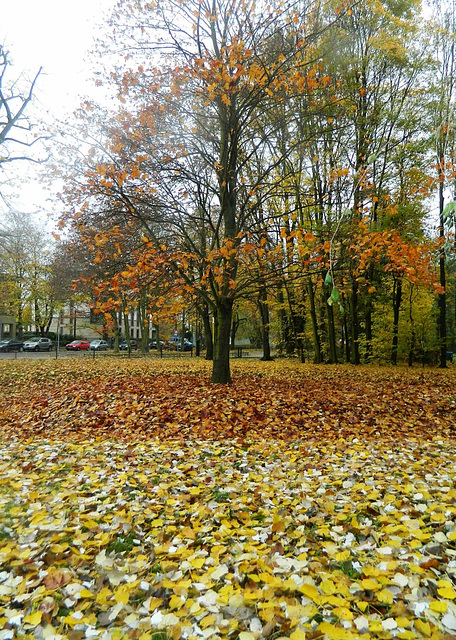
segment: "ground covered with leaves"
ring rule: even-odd
[[[251,640],[266,638],[349,640],[356,638],[456,638],[456,371],[304,366],[293,363],[235,363],[233,386],[210,386],[208,365],[201,361],[118,360],[100,359],[63,361],[5,361],[0,364],[0,582],[0,638],[177,640],[181,638]]]

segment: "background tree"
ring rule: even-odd
[[[22,160],[40,162],[33,149],[44,137],[39,131],[39,127],[30,120],[27,109],[32,99],[36,83],[41,72],[41,67],[32,80],[27,82],[23,77],[10,79],[10,53],[0,44],[0,171],[4,171],[6,166],[10,163]]]

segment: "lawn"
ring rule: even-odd
[[[181,638],[251,640],[266,638],[349,640],[353,638],[451,638],[456,636],[456,453],[456,367],[447,371],[397,368],[317,367],[290,362],[235,362],[233,386],[210,386],[208,364],[197,360],[117,360],[103,358],[67,361],[23,360],[0,362],[0,638],[177,640]]]

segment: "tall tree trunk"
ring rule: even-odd
[[[147,308],[147,290],[143,289],[141,292],[139,304],[137,308],[141,335],[141,349],[142,353],[148,353],[149,349],[149,337],[150,319]]]
[[[130,341],[131,337],[130,334],[130,330],[129,315],[127,310],[126,312],[125,307],[124,307],[122,311],[123,313],[124,326],[125,336],[127,343],[128,347],[128,351],[130,351]]]
[[[395,280],[393,292],[393,328],[392,351],[392,364],[397,366],[398,340],[399,322],[399,318],[400,308],[402,300],[402,280],[400,277]]]
[[[231,382],[230,363],[230,335],[233,301],[229,298],[225,298],[223,303],[219,302],[216,313],[213,365],[211,383],[226,384]]]
[[[272,359],[269,340],[269,325],[270,321],[269,314],[269,309],[267,297],[267,289],[264,283],[260,285],[258,297],[258,305],[260,313],[261,321],[263,355],[262,360],[265,361],[271,361]]]
[[[360,365],[359,338],[358,309],[358,284],[355,277],[353,275],[352,284],[352,288],[350,302],[350,332],[351,336],[350,357],[351,364]]]
[[[364,356],[364,362],[367,363],[371,361],[373,354],[372,337],[373,339],[372,325],[373,319],[373,298],[371,294],[368,294],[365,303],[366,307],[365,316],[365,328],[366,346],[366,350]],[[374,277],[374,264],[370,264],[368,268],[367,279],[371,285]]]
[[[230,347],[233,351],[235,348],[235,342],[236,334],[240,324],[240,320],[238,312],[234,315],[233,313],[231,328],[230,337]]]
[[[320,337],[318,329],[318,323],[316,311],[315,298],[314,290],[312,281],[310,276],[307,281],[307,289],[309,297],[310,307],[310,313],[312,325],[312,331],[314,350],[314,356],[313,360],[314,364],[320,364],[322,361],[322,354]]]
[[[114,346],[114,351],[117,352],[119,351],[119,332],[118,315],[117,311],[116,311],[111,314],[113,319],[114,327],[113,326]]]
[[[337,364],[337,354],[336,341],[334,321],[334,311],[331,305],[327,304],[328,330],[329,356],[329,360],[331,364]]]
[[[444,220],[443,216],[444,206],[444,184],[442,175],[439,185],[439,234],[441,245],[439,251],[439,281],[443,291],[439,294],[438,299],[439,316],[438,321],[439,350],[440,354],[439,361],[439,368],[447,368],[446,356],[447,346],[446,341],[447,337],[446,324],[446,291],[445,293],[446,281],[445,249],[444,245],[445,239]],[[443,158],[441,162],[443,163]]]
[[[201,309],[201,315],[203,322],[206,350],[206,354],[205,359],[209,361],[213,360],[214,352],[213,344],[214,345],[212,332],[211,319],[208,306],[204,303]]]
[[[408,366],[411,367],[413,366],[414,352],[415,352],[416,336],[414,323],[413,312],[413,285],[410,285],[409,310],[409,316],[411,328],[411,334],[410,347],[408,357]]]
[[[277,292],[278,308],[277,313],[278,317],[279,331],[279,353],[282,354],[285,350],[285,354],[289,352],[288,344],[289,334],[289,325],[287,313],[285,309],[285,301],[282,286],[279,285]]]

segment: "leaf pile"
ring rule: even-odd
[[[342,437],[380,437],[393,440],[406,436],[428,438],[438,434],[446,436],[454,430],[456,405],[456,369],[447,372],[420,369],[366,368],[301,366],[287,362],[269,363],[238,361],[234,364],[235,382],[229,386],[210,385],[209,364],[198,360],[117,360],[101,359],[94,360],[44,361],[19,360],[0,363],[0,428],[6,438],[43,436],[58,439],[116,438],[121,439],[159,437],[197,437],[217,440],[220,436],[232,438],[311,438],[317,441]]]
[[[9,435],[0,446],[0,638],[135,640],[198,639],[269,640],[344,640],[378,638],[450,640],[456,636],[456,468],[451,428],[455,421],[453,372],[363,370],[309,367],[239,364],[234,387],[212,388],[207,382],[205,365],[151,364],[104,365],[20,361],[1,370],[2,418]],[[128,410],[116,419],[113,407]],[[237,437],[224,436],[229,427]],[[42,436],[28,437],[39,428]],[[119,439],[108,438],[110,428]]]

